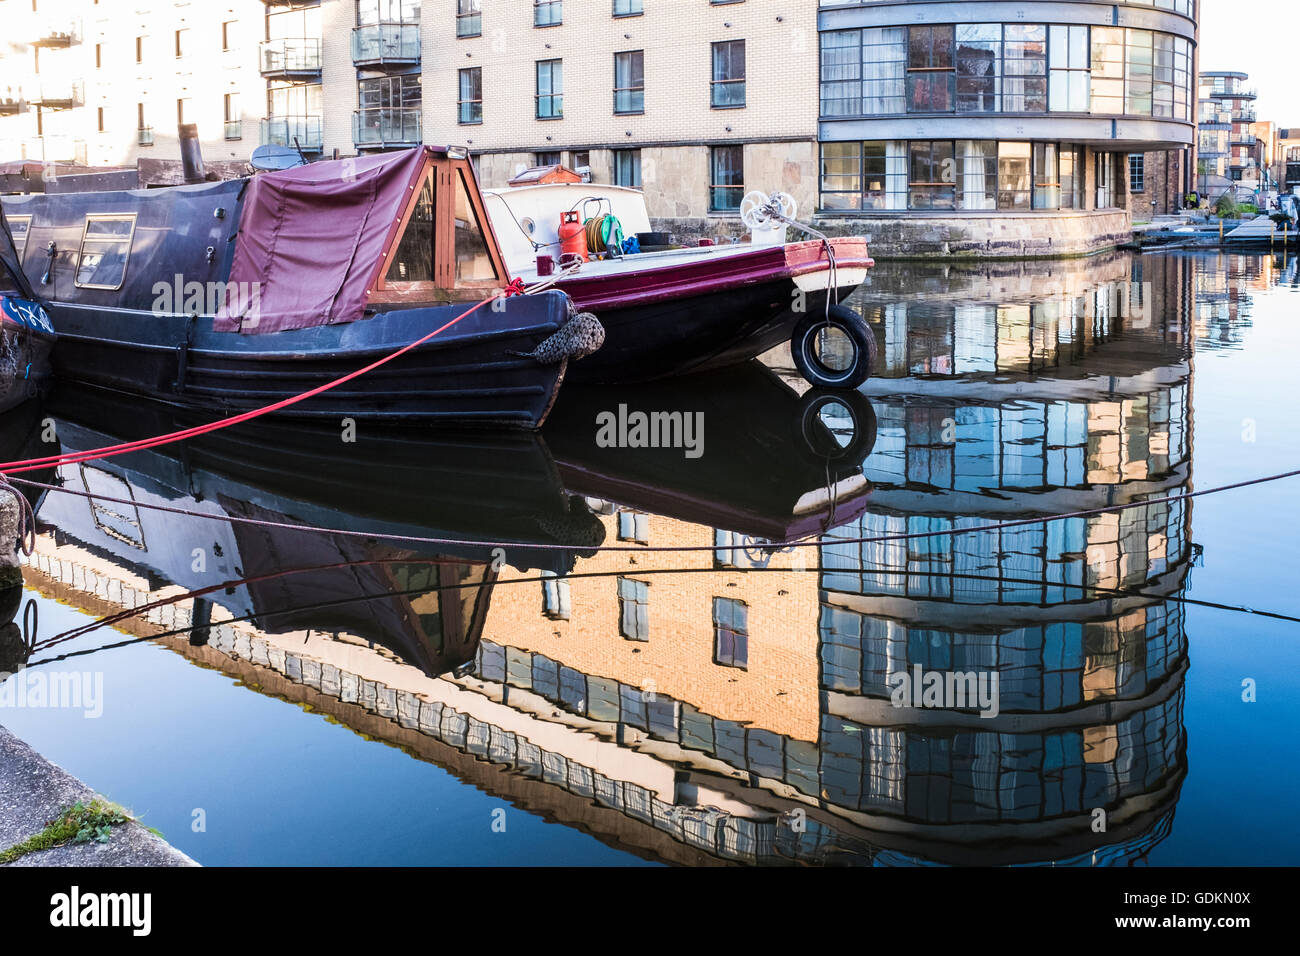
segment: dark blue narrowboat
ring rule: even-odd
[[[51,354],[56,338],[50,319],[26,277],[18,267],[15,239],[0,216],[0,412],[4,412],[41,393],[49,379],[51,368]]]
[[[52,360],[59,378],[223,413],[238,413],[298,395],[388,355],[450,322],[474,304],[505,289],[511,282],[467,158],[460,150],[425,147],[397,153],[322,162],[237,180],[154,189],[4,197],[3,212],[14,230],[13,263],[46,305],[59,340]],[[337,421],[343,417],[397,422],[537,428],[550,410],[570,358],[584,353],[563,335],[537,349],[572,319],[570,299],[558,291],[498,298],[382,367],[275,414]]]

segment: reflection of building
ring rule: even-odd
[[[841,800],[902,819],[918,834],[945,824],[955,845],[952,859],[970,859],[980,839],[1012,837],[1020,826],[1053,832],[1062,842],[1086,829],[1092,809],[1104,806],[1111,818],[1147,812],[1153,796],[1178,786],[1182,773],[1181,684],[1187,650],[1180,595],[1192,557],[1187,503],[1155,503],[1122,511],[964,534],[966,527],[1143,501],[1187,490],[1190,476],[1189,273],[1173,260],[1134,261],[1122,278],[1092,274],[1093,289],[1080,289],[1072,276],[1020,307],[981,305],[984,283],[952,283],[955,301],[893,307],[895,327],[883,330],[906,344],[919,334],[928,345],[924,361],[900,361],[877,408],[881,431],[867,471],[875,486],[871,507],[857,525],[835,530],[822,549],[822,687],[826,696],[823,743],[841,751],[850,768]],[[893,707],[890,676],[919,666],[924,671],[998,674],[1000,712],[990,719],[976,711]],[[836,544],[834,539],[938,532],[937,536],[882,543]],[[1072,371],[1105,378],[1077,389],[1059,388]],[[996,376],[976,401],[965,388],[969,376]],[[864,307],[890,309],[889,294],[871,290]],[[996,321],[997,336],[974,335],[982,321]],[[1138,837],[1121,855],[1143,853],[1148,837]],[[1145,317],[1128,307],[1144,299]],[[936,338],[934,328],[958,332]]]

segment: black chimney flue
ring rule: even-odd
[[[206,182],[206,173],[203,162],[196,124],[179,124],[178,131],[184,180],[186,184]]]

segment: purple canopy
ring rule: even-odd
[[[262,173],[251,179],[244,203],[225,303],[214,321],[214,330],[265,333],[352,321],[360,319],[383,256],[395,238],[403,214],[421,175],[431,148],[419,147],[398,152],[315,163],[282,171]]]

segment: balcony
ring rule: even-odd
[[[421,46],[418,23],[381,23],[356,27],[352,30],[351,47],[354,66],[376,68],[418,66],[421,58]]]
[[[71,82],[58,82],[42,83],[36,96],[31,98],[30,103],[48,109],[70,109],[84,104],[84,88],[81,80]]]
[[[39,25],[36,32],[36,37],[32,42],[32,46],[40,48],[66,48],[80,40],[80,31],[79,24],[72,22],[62,22],[60,23],[44,23]]]
[[[238,140],[242,139],[242,121],[237,119],[235,120],[226,120],[224,126],[224,139],[228,141]]]
[[[142,146],[150,146],[154,145],[154,131],[152,127],[142,127],[137,130],[137,145]]]
[[[260,123],[260,141],[262,145],[273,144],[299,148],[305,152],[319,152],[323,149],[322,118],[318,113],[309,115],[273,116],[263,118]]]
[[[1258,141],[1257,137],[1252,134],[1234,134],[1231,138],[1231,146],[1254,146]]]
[[[418,109],[375,108],[355,111],[353,115],[353,143],[359,149],[409,148],[420,145],[422,141],[422,111]]]
[[[320,80],[322,67],[320,38],[283,38],[264,41],[259,45],[260,61],[260,72],[265,77],[292,80]]]
[[[0,115],[14,115],[26,111],[27,107],[27,102],[21,98],[21,94],[17,97],[10,95],[0,96]]]

